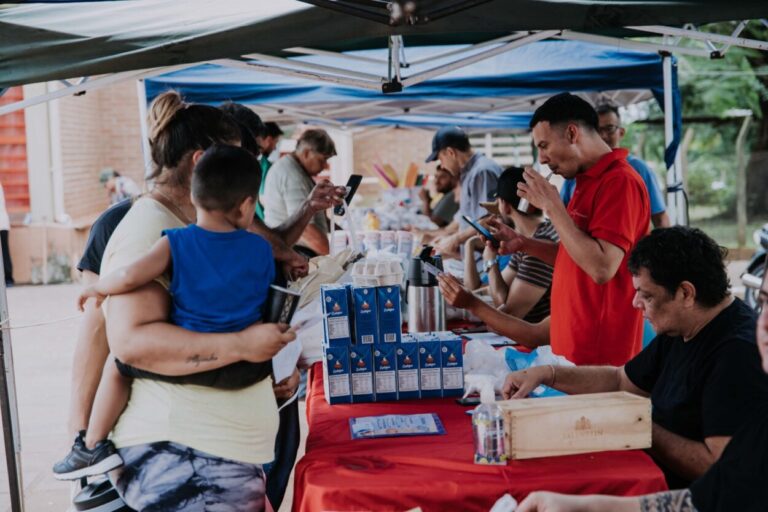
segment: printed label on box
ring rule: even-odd
[[[330,346],[349,346],[351,342],[349,306],[347,289],[343,286],[331,285],[326,285],[321,288],[321,296],[324,318],[324,323],[325,345]]]
[[[356,344],[373,344],[378,342],[377,297],[376,287],[352,287],[352,298],[354,313],[354,329],[355,333],[354,338]]]
[[[324,372],[324,389],[326,401],[330,404],[345,403],[351,403],[350,376],[350,368],[349,351],[347,347],[324,347],[323,353],[324,357],[323,374]]]
[[[381,344],[374,347],[374,372],[375,394],[376,401],[397,400],[396,348],[392,345]]]
[[[350,360],[352,391],[352,400],[354,403],[363,402],[370,402],[374,400],[373,374],[373,354],[371,345],[355,345],[350,350]]]
[[[464,391],[463,357],[462,352],[462,339],[450,338],[440,340],[442,369],[442,381],[443,397],[461,396]]]
[[[401,340],[402,322],[400,308],[400,290],[399,286],[383,286],[377,288],[377,299],[379,327],[379,343],[399,343]]]
[[[419,387],[419,367],[418,344],[414,342],[404,342],[396,347],[398,394],[399,400],[412,399],[420,398]]]
[[[437,397],[441,397],[441,368],[440,345],[439,341],[426,339],[418,342],[419,348],[420,382],[421,398]]]

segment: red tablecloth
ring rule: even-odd
[[[579,494],[599,493],[617,495],[636,495],[666,490],[664,475],[647,454],[641,451],[604,452],[591,454],[513,461],[507,466],[488,467],[474,464],[470,416],[463,412],[468,408],[457,405],[452,399],[442,399],[331,406],[324,401],[321,364],[315,364],[310,376],[307,400],[309,430],[305,455],[298,463],[295,470],[294,511],[318,511],[407,510],[419,505],[424,512],[450,510],[487,511],[498,498],[509,491],[518,501],[537,489]],[[446,435],[435,436],[350,440],[348,418],[373,415],[428,413],[438,414],[446,430]]]

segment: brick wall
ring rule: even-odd
[[[0,117],[0,181],[3,185],[7,211],[15,221],[30,210],[29,183],[27,164],[26,139],[24,111],[20,110]],[[0,106],[23,100],[23,92],[21,87],[11,87],[0,98]]]
[[[108,206],[108,199],[103,186],[99,181],[99,175],[103,169],[110,167],[142,184],[143,180],[143,163],[136,86],[133,80],[106,88],[90,91],[82,96],[67,97],[59,101],[59,109],[63,183],[64,187],[64,211],[74,219],[93,216]]]
[[[354,170],[366,176],[376,176],[372,167],[374,163],[388,163],[396,170],[402,180],[411,161],[418,165],[420,169],[434,171],[435,164],[425,165],[424,161],[431,151],[432,131],[415,129],[394,128],[366,136],[366,131],[354,136]]]

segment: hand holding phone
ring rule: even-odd
[[[490,241],[493,247],[497,249],[500,247],[500,242],[493,236],[489,230],[484,227],[478,222],[471,219],[465,215],[461,217],[481,235],[489,241]]]
[[[345,205],[349,205],[354,195],[362,180],[362,176],[355,174],[351,174],[346,185],[348,192],[344,200],[344,204],[338,205],[334,207],[334,214],[341,216],[347,211]]]

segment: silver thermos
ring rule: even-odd
[[[406,286],[406,295],[408,326],[409,332],[430,332],[446,330],[446,319],[444,299],[438,287],[436,276],[426,270],[424,262],[428,263],[442,270],[442,260],[440,256],[431,257],[432,247],[425,245],[419,257],[415,257],[410,261]]]

